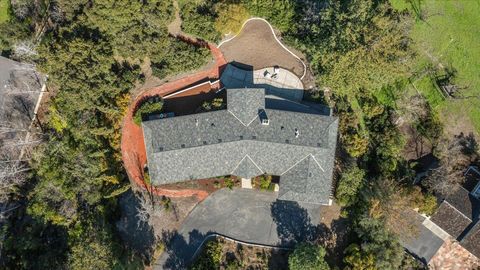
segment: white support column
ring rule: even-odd
[[[241,187],[244,188],[252,189],[253,188],[252,184],[252,180],[247,178],[242,178],[241,181]]]

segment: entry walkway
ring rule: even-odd
[[[292,247],[295,243],[313,239],[318,233],[320,226],[320,205],[301,205],[295,202],[278,201],[276,192],[261,192],[256,190],[236,189],[223,189],[214,193],[198,205],[185,220],[180,230],[172,235],[172,239],[165,251],[155,265],[154,269],[185,269],[192,260],[192,256],[200,247],[204,238],[215,233],[244,242],[269,246]]]

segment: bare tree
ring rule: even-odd
[[[156,230],[155,226],[155,220],[159,220],[163,219],[167,215],[174,215],[174,217],[178,222],[178,216],[177,209],[176,205],[172,202],[170,198],[164,196],[160,197],[153,194],[144,190],[135,194],[139,202],[139,207],[137,207],[137,212],[138,222],[137,226],[141,226],[141,222],[148,224],[151,228],[152,226],[156,239],[160,239],[162,236],[162,230]]]
[[[31,59],[36,56],[38,55],[36,48],[36,46],[33,41],[28,40],[24,40],[14,45],[14,48],[13,53],[15,58],[22,59]]]
[[[438,151],[441,158],[440,166],[432,171],[428,176],[425,181],[426,186],[432,191],[445,196],[449,195],[455,188],[459,184],[463,184],[465,180],[464,175],[465,170],[473,163],[479,162],[478,145],[472,133],[466,136],[462,132],[460,135],[454,137],[453,141],[441,143]]]

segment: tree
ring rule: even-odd
[[[356,221],[355,231],[360,238],[361,246],[361,253],[366,255],[370,254],[374,254],[375,265],[376,269],[396,270],[401,264],[404,252],[402,245],[400,244],[397,236],[393,233],[386,229],[384,222],[382,220],[366,216],[362,216]]]
[[[354,244],[349,245],[345,251],[344,263],[347,265],[346,270],[376,270],[375,262],[375,258],[374,254],[369,253],[365,253],[360,247],[360,246],[354,243]]]
[[[336,193],[336,197],[339,204],[344,207],[349,206],[355,203],[357,199],[357,194],[364,182],[365,173],[366,172],[356,166],[355,166],[346,170],[342,175],[337,188]]]
[[[359,89],[365,89],[373,91],[393,82],[398,78],[407,73],[409,60],[411,56],[408,39],[408,26],[403,22],[400,14],[393,10],[387,1],[378,1],[370,0],[366,1],[357,0],[348,2],[334,1],[325,8],[313,8],[320,14],[307,20],[299,20],[296,31],[291,31],[287,34],[307,53],[312,67],[319,75],[317,79],[322,85],[330,88],[341,95],[354,96]],[[310,25],[305,25],[306,21]]]
[[[243,5],[238,4],[234,4],[219,2],[215,7],[218,16],[214,24],[217,31],[223,34],[238,34],[245,20],[247,20],[249,16],[248,12]]]
[[[401,235],[404,239],[414,237],[418,233],[418,229],[412,221],[416,220],[417,213],[412,210],[415,205],[415,199],[408,190],[391,179],[378,179],[367,193],[366,197],[369,202],[369,216],[372,218],[382,220],[389,231],[397,235]]]
[[[288,258],[289,270],[302,270],[306,269],[317,270],[326,270],[330,269],[324,258],[326,254],[326,252],[324,248],[320,246],[306,243],[299,243],[295,248],[292,254],[290,254]]]
[[[85,270],[89,269],[93,270],[100,269],[112,269],[118,262],[115,255],[113,254],[115,250],[112,239],[110,239],[110,233],[103,230],[103,228],[96,228],[88,224],[81,224],[80,234],[71,247],[71,251],[68,257],[68,263],[69,269],[76,270]]]

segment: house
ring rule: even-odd
[[[278,198],[282,200],[329,205],[331,192],[333,168],[337,138],[338,118],[326,115],[307,106],[280,97],[267,94],[263,88],[242,88],[240,89],[227,89],[227,109],[196,114],[146,121],[142,122],[150,178],[153,185],[160,185],[196,179],[202,179],[226,175],[234,175],[242,178],[242,182],[251,180],[255,176],[266,174],[280,176]]]
[[[477,258],[480,258],[480,246],[478,241],[480,240],[480,224],[479,220],[480,214],[480,199],[474,194],[478,194],[478,188],[480,185],[477,185],[476,189],[469,191],[463,187],[460,186],[442,202],[437,210],[430,220],[439,227],[451,237],[459,242],[459,244]]]
[[[34,123],[38,124],[36,116],[44,93],[46,88],[45,84],[47,76],[38,72],[33,65],[14,61],[10,59],[0,56],[0,141],[5,143],[0,144],[0,161],[9,160],[16,160],[23,156],[23,150],[28,144],[27,140],[33,141],[37,140],[32,134],[38,131]]]
[[[469,268],[477,262],[480,257],[480,247],[479,243],[480,239],[480,171],[471,165],[465,173],[464,185],[458,187],[448,196],[441,202],[436,212],[430,217],[418,215],[417,220],[411,221],[418,229],[418,234],[413,239],[401,238],[403,246],[413,255],[427,265],[431,265],[435,266],[442,265],[449,269],[446,265],[457,265],[457,267]],[[459,261],[463,265],[459,267]]]

